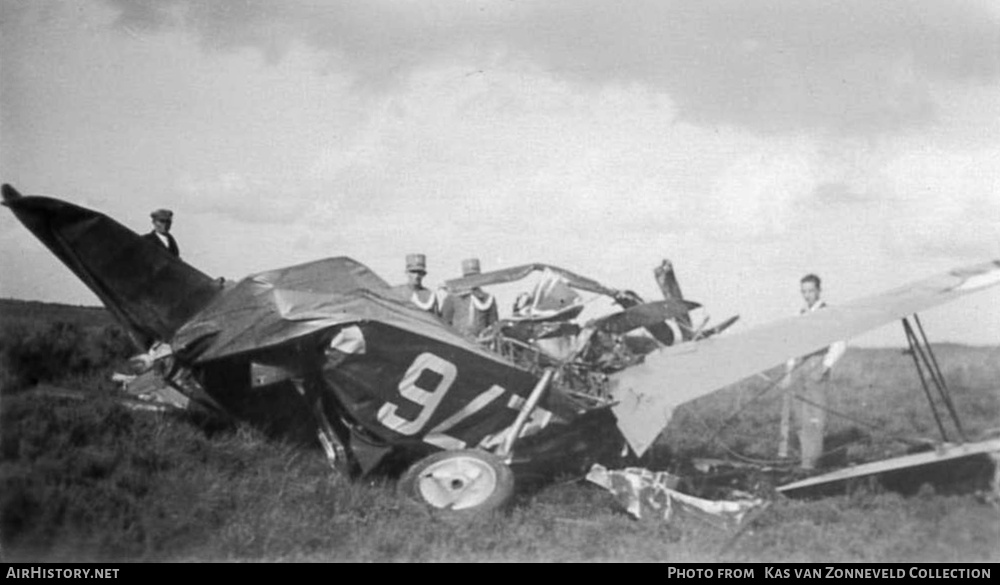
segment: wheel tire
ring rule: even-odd
[[[398,484],[398,491],[403,499],[416,504],[440,518],[451,520],[464,520],[483,516],[503,508],[510,500],[514,491],[514,477],[512,471],[500,458],[487,452],[473,449],[439,452],[417,461],[401,477]]]

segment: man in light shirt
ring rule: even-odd
[[[152,212],[151,215],[154,230],[142,237],[157,245],[166,248],[174,257],[179,257],[179,248],[173,236],[169,233],[172,225],[172,220],[173,212],[166,209],[159,209]]]
[[[799,390],[795,393],[799,399],[798,418],[798,432],[801,455],[801,468],[811,470],[817,466],[822,456],[827,403],[826,395],[832,368],[843,355],[846,349],[846,342],[840,341],[811,354],[790,360],[786,365],[786,376],[782,384],[785,391],[782,412],[779,457],[787,456],[790,411],[793,388]],[[816,274],[808,274],[800,280],[800,288],[805,304],[799,312],[803,315],[826,307],[825,302],[821,300],[821,280]]]

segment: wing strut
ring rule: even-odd
[[[929,402],[931,410],[944,441],[949,442],[948,435],[936,406],[928,384],[928,378],[940,395],[957,430],[960,440],[965,443],[967,439],[937,361],[923,328],[918,315],[914,312],[913,317],[916,327],[915,331],[908,318],[903,318],[902,322],[909,346],[909,352],[912,356],[926,396]]]

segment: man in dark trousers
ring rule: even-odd
[[[179,258],[179,249],[174,237],[169,233],[172,225],[172,220],[173,212],[166,209],[159,209],[151,213],[152,222],[154,227],[153,231],[143,236],[146,239],[157,245],[165,247],[170,253]]]

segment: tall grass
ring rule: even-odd
[[[21,333],[0,332],[0,358],[17,365],[4,388],[0,412],[0,543],[4,561],[137,560],[397,561],[904,561],[1000,560],[1000,512],[973,494],[943,495],[926,486],[909,498],[863,481],[843,495],[805,502],[779,498],[740,535],[679,514],[669,522],[631,519],[600,487],[578,482],[555,484],[529,496],[521,495],[510,511],[466,524],[446,523],[397,499],[393,484],[348,481],[331,471],[318,447],[272,437],[249,425],[213,426],[185,415],[129,411],[117,402],[105,376],[129,350],[103,329],[50,326]],[[894,438],[930,436],[936,432],[909,357],[895,350],[851,350],[838,366],[830,405],[858,421],[830,417],[830,434],[855,434],[852,456],[862,457],[902,448]],[[676,454],[773,460],[777,442],[778,392],[765,392],[769,383],[758,377],[681,407],[662,441]],[[938,355],[969,434],[985,434],[998,426],[1000,411],[1000,349],[945,346]],[[21,390],[40,380],[88,390],[90,400],[78,401],[43,396]]]
[[[396,498],[392,484],[348,482],[328,469],[320,452],[269,439],[248,426],[209,430],[182,416],[131,412],[107,399],[83,403],[23,394],[5,401],[0,469],[0,519],[6,561],[132,560],[403,561],[765,561],[929,561],[996,560],[1000,535],[1000,513],[970,496],[941,496],[927,490],[911,498],[875,489],[855,490],[852,494],[812,501],[778,500],[740,537],[692,517],[676,516],[670,523],[655,519],[634,520],[621,510],[610,495],[595,486],[577,482],[553,485],[529,497],[521,496],[511,511],[462,525],[442,522]]]
[[[123,331],[116,325],[102,325],[86,327],[67,321],[28,323],[21,321],[14,321],[0,328],[0,394],[10,394],[39,383],[65,379],[69,376],[90,375],[96,373],[110,373],[110,368],[119,364],[122,360],[135,353],[135,349]]]
[[[829,387],[827,427],[828,447],[841,452],[830,454],[836,463],[857,462],[901,453],[922,440],[943,440],[910,356],[899,349],[860,349],[852,348],[837,365]],[[661,440],[679,454],[690,456],[743,458],[748,461],[775,463],[779,436],[781,392],[775,383],[784,371],[778,368],[679,407]],[[974,440],[995,435],[1000,426],[1000,349],[946,345],[938,349],[937,356],[959,419],[969,439]],[[931,393],[950,441],[958,441],[956,429],[939,395]]]

